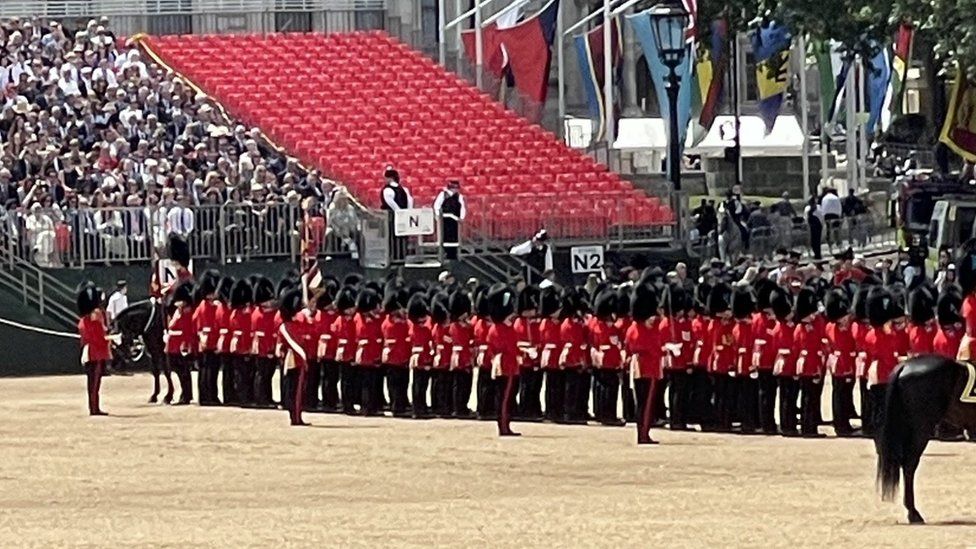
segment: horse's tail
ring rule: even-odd
[[[900,474],[904,459],[905,442],[909,429],[899,381],[900,376],[896,374],[891,379],[886,391],[882,424],[875,426],[877,430],[875,443],[878,456],[877,467],[877,481],[883,500],[891,502],[896,496],[900,480]]]

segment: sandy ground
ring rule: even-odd
[[[806,440],[654,431],[663,445],[636,448],[633,429],[521,424],[522,439],[497,439],[493,423],[350,418],[334,415],[306,415],[313,428],[289,428],[285,412],[147,405],[149,377],[106,378],[102,398],[110,418],[89,418],[85,413],[83,376],[0,380],[0,547],[422,547],[441,546],[464,547],[807,547],[831,545],[849,547],[961,547],[976,540],[976,447],[969,444],[932,444],[923,460],[918,498],[927,526],[907,526],[901,505],[882,503],[874,491],[874,451],[868,440]]]

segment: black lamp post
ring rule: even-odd
[[[669,69],[666,82],[669,107],[669,145],[667,159],[674,191],[681,191],[681,172],[679,129],[679,119],[677,111],[677,105],[680,82],[677,69],[685,60],[688,47],[686,40],[686,31],[688,24],[688,12],[679,4],[656,5],[650,13],[653,36],[661,63]]]

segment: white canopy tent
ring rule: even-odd
[[[741,146],[742,157],[780,156],[789,156],[798,157],[802,155],[804,143],[803,134],[799,124],[794,116],[782,115],[777,118],[772,132],[766,136],[764,123],[759,116],[740,116]],[[660,118],[626,118],[619,121],[618,135],[614,145],[616,150],[639,152],[648,152],[664,155],[667,150],[666,122]],[[726,148],[734,146],[735,120],[733,116],[718,116],[707,136],[695,148],[686,143],[685,154],[714,157],[723,155]]]

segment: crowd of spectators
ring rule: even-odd
[[[3,244],[18,243],[40,266],[57,266],[67,251],[83,246],[98,258],[122,257],[145,242],[162,249],[170,232],[192,235],[194,231],[215,230],[195,214],[205,205],[242,205],[239,222],[224,229],[241,231],[257,221],[263,222],[273,206],[288,203],[298,205],[311,196],[319,206],[329,207],[335,194],[344,192],[313,170],[309,171],[271,147],[257,128],[248,128],[228,118],[217,105],[171,71],[146,58],[137,45],[127,43],[113,33],[109,20],[104,17],[72,32],[56,21],[10,19],[0,23],[0,200],[0,236]],[[125,210],[99,208],[128,206]]]

